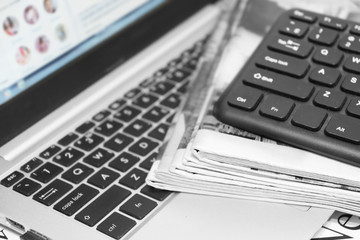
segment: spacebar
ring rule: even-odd
[[[130,195],[130,191],[129,191],[118,186],[113,186],[100,196],[78,214],[76,215],[75,219],[89,226],[93,226],[99,222],[103,218],[111,211],[121,203],[126,197]]]
[[[306,101],[311,95],[313,91],[313,86],[298,79],[272,72],[268,71],[258,68],[254,68],[247,71],[244,76],[244,82],[249,85],[268,90],[278,93],[283,94],[288,96],[299,100]]]

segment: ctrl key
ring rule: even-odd
[[[105,220],[97,227],[97,230],[115,239],[119,239],[121,238],[130,230],[136,225],[136,222],[133,220],[124,216],[123,215],[116,212],[114,212]]]
[[[231,90],[233,91],[229,99],[228,100],[228,104],[234,107],[240,108],[245,110],[250,111],[254,110],[256,108],[262,97],[262,92],[258,90],[248,87],[242,86],[241,88],[237,89],[238,88]]]

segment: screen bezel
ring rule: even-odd
[[[112,69],[118,66],[155,41],[167,32],[196,12],[208,3],[214,1],[206,0],[200,0],[194,1],[188,0],[174,1],[168,1],[136,22],[114,35],[97,46],[66,65],[17,96],[0,106],[0,147],[35,123],[100,79]]]

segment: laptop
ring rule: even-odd
[[[25,239],[218,239],[225,235],[229,240],[243,236],[249,239],[258,238],[255,227],[267,223],[262,234],[286,240],[300,224],[305,228],[298,231],[297,237],[315,232],[331,213],[327,210],[312,208],[297,208],[290,206],[169,192],[155,189],[145,184],[145,178],[159,149],[197,66],[207,38],[221,13],[219,2],[207,0],[189,1],[142,0],[92,1],[45,0],[41,1],[6,0],[0,2],[0,19],[2,26],[0,32],[0,143],[0,223],[16,232]]]

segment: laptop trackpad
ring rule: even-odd
[[[277,204],[226,198],[205,196],[180,193],[177,196],[134,235],[132,239],[140,240],[149,238],[160,240],[169,240],[197,239],[216,240],[226,238],[227,240],[234,239],[245,239],[249,240],[268,239],[286,240],[290,239],[294,240],[299,239],[310,239],[315,233],[330,216],[334,212],[330,210],[315,208],[299,208],[282,204]]]

